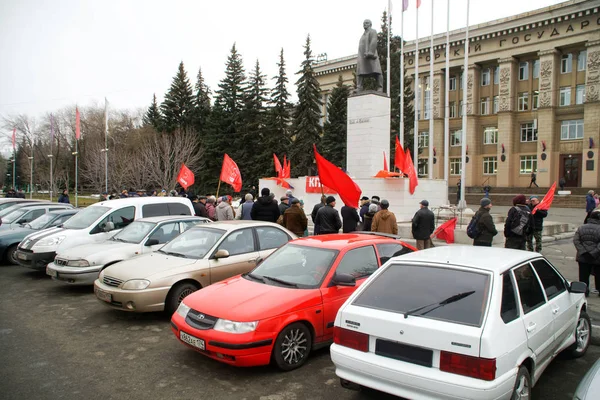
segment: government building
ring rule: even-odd
[[[531,172],[536,170],[538,186],[547,187],[564,176],[567,187],[600,188],[598,147],[600,143],[600,0],[573,0],[526,13],[469,27],[469,55],[467,77],[467,147],[466,186],[519,187],[529,186]],[[445,74],[446,32],[434,36],[434,70],[433,85],[429,80],[430,36],[419,39],[419,55],[415,54],[415,41],[405,43],[405,73],[414,78],[416,58],[419,63],[419,123],[418,142],[422,150],[419,156],[418,169],[420,176],[428,176],[429,118],[434,120],[433,146],[435,150],[434,179],[444,179],[444,157],[449,157],[449,186],[456,185],[461,173],[462,105],[465,28],[450,32],[450,51],[449,108],[445,109]],[[323,115],[325,119],[327,97],[341,75],[346,84],[352,85],[356,62],[356,55],[338,59],[318,62],[314,68],[321,86],[324,104]],[[450,118],[449,153],[444,155],[444,118],[447,112]],[[433,95],[433,110],[429,108],[429,97]],[[405,135],[414,135],[412,131],[405,131]]]

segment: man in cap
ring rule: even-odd
[[[293,195],[292,190],[288,189],[287,191],[286,189],[286,196],[289,200],[288,206],[289,204],[290,206],[292,201],[295,197]]]
[[[193,206],[195,213],[195,215],[201,217],[208,218],[208,213],[206,207],[207,196],[193,196],[192,198]]]
[[[383,199],[380,203],[381,210],[374,215],[371,226],[371,231],[376,232],[387,233],[397,235],[398,233],[398,227],[395,215],[388,210],[389,204],[388,200]]]
[[[234,219],[234,215],[233,210],[231,206],[228,201],[228,196],[221,196],[221,202],[217,205],[216,210],[216,217],[218,221],[225,221]]]
[[[319,224],[319,234],[329,234],[338,233],[340,228],[342,227],[342,223],[338,211],[334,209],[337,200],[332,196],[328,196],[326,199],[326,204],[318,210],[315,221],[315,225]]]
[[[278,206],[280,214],[281,215],[283,215],[286,210],[290,207],[290,198],[286,196],[282,196],[280,199],[280,203]]]
[[[435,217],[432,211],[428,209],[429,204],[428,200],[422,200],[420,203],[420,209],[415,214],[412,220],[412,233],[414,238],[416,239],[417,249],[421,250],[433,247],[431,236],[435,229]]]
[[[320,209],[321,208],[325,206],[327,197],[324,195],[322,195],[320,200],[322,200],[314,206],[312,211],[311,214],[311,218],[313,222],[314,226],[314,232],[313,230],[314,235],[318,235],[320,232],[320,226],[317,224],[316,219],[317,214]]]
[[[360,200],[360,202],[361,206],[359,214],[361,221],[365,222],[364,221],[364,215],[369,212],[369,205],[371,204],[368,197],[366,196],[362,196]]]
[[[380,203],[380,197],[378,196],[372,196],[370,203],[372,204],[376,204],[378,207],[378,211],[381,210]]]
[[[532,229],[530,233],[526,236],[526,246],[528,251],[534,251],[533,241],[535,238],[535,252],[541,253],[542,247],[542,236],[543,224],[544,218],[546,218],[548,214],[548,210],[541,210],[537,209],[535,214],[532,214]],[[541,202],[537,196],[531,196],[530,201],[528,206],[531,211]]]
[[[291,206],[284,212],[282,225],[286,228],[291,231],[299,237],[303,237],[305,231],[307,227],[307,219],[305,214],[301,207],[299,199],[295,198],[291,201]]]
[[[271,191],[267,188],[263,188],[261,191],[261,195],[254,203],[251,212],[251,216],[252,220],[257,220],[271,222],[275,223],[278,219],[281,214],[278,207],[277,203],[271,198]]]
[[[473,244],[475,246],[480,246],[491,247],[494,236],[498,234],[498,232],[493,221],[490,211],[492,207],[492,201],[486,197],[480,200],[480,208],[473,217],[476,221],[477,235],[474,239]]]
[[[506,239],[505,243],[505,247],[515,249],[526,250],[526,236],[531,232],[531,213],[529,208],[526,204],[526,197],[521,194],[513,197],[513,206],[509,211],[504,227],[504,234]]]

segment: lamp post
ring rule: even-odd
[[[30,161],[30,186],[29,184],[30,199],[32,199],[33,189],[33,162],[34,158],[33,156],[29,156],[28,158]]]
[[[109,151],[108,147],[104,147],[106,148],[100,150],[102,154],[103,153],[104,153],[105,159],[105,190],[108,194],[108,149]]]
[[[50,160],[50,183],[49,188],[50,200],[52,203],[53,195],[53,155],[49,153],[48,157]]]
[[[74,152],[72,152],[72,155],[75,156],[75,207],[78,207],[78,152],[77,150]],[[77,140],[76,142],[76,150],[77,148]]]

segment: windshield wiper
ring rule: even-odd
[[[266,278],[273,281],[287,286],[294,287],[298,287],[298,285],[292,282],[290,282],[276,278],[268,276],[263,276],[263,278]]]
[[[264,281],[263,277],[250,273],[247,273],[242,275],[242,276],[247,277],[249,277],[253,279],[264,283]]]
[[[168,252],[161,250],[157,250],[160,252],[165,254],[174,256],[178,257],[187,258],[191,258],[186,255],[181,253],[173,252]]]
[[[451,303],[456,302],[471,295],[475,293],[475,291],[469,291],[467,292],[459,293],[455,295],[449,297],[439,302],[434,303],[430,304],[420,307],[412,309],[408,311],[404,314],[404,319],[408,318],[409,315],[413,315],[417,312],[429,307],[433,307],[433,308],[425,312],[417,315],[424,315],[433,311],[436,309]]]
[[[127,241],[121,238],[119,238],[113,237],[112,239],[113,241],[124,242],[128,243]]]

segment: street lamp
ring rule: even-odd
[[[101,153],[104,153],[105,159],[105,189],[108,194],[108,151],[109,151],[108,147],[104,147],[106,148],[100,150]]]

